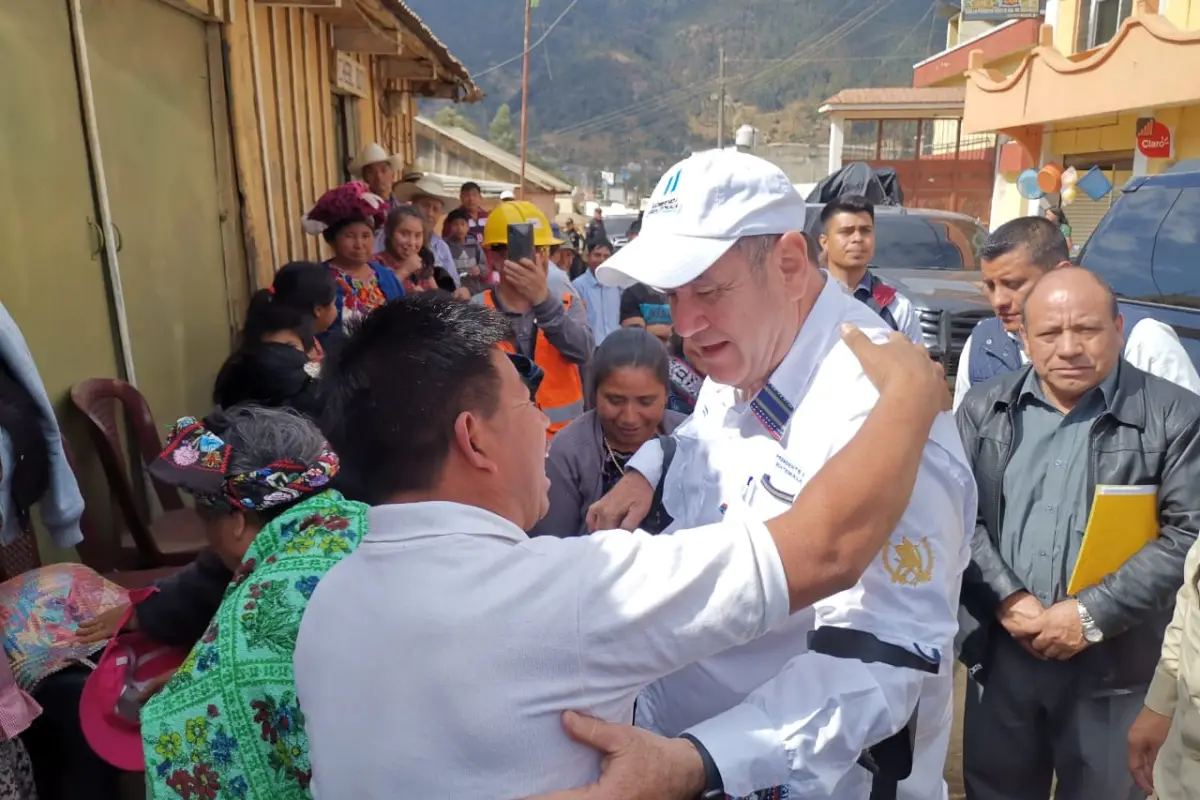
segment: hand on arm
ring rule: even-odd
[[[885,345],[874,345],[861,331],[849,327],[842,335],[881,396],[858,433],[805,484],[791,509],[766,523],[786,570],[793,612],[856,584],[900,520],[912,494],[924,447],[936,416],[947,404],[947,390],[941,366],[931,360],[924,349],[894,332]]]
[[[563,728],[574,741],[592,747],[604,755],[603,770],[600,780],[595,784],[570,790],[543,795],[532,800],[694,800],[704,790],[705,780],[703,764],[696,748],[685,739],[668,739],[632,726],[609,723],[591,717],[568,711],[563,714]]]
[[[601,530],[633,530],[649,513],[653,497],[654,489],[640,473],[631,470],[603,497],[588,508],[587,521],[589,530],[593,532]]]

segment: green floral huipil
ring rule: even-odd
[[[144,706],[141,716],[148,796],[154,800],[215,800],[219,799],[306,800],[310,797],[311,770],[303,718],[294,688],[293,653],[302,615],[319,580],[339,561],[357,548],[366,532],[367,506],[345,500],[336,491],[326,491],[290,509],[259,532],[229,587],[209,629],[165,688]]]

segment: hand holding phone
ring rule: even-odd
[[[507,230],[508,260],[518,262],[524,259],[534,260],[534,231],[532,223],[509,224]]]

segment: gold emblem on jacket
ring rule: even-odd
[[[884,547],[881,557],[884,566],[894,584],[905,586],[917,586],[931,582],[934,565],[934,556],[927,537],[922,537],[915,542],[903,536],[899,543],[889,543]]]

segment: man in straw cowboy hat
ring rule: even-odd
[[[388,212],[401,204],[394,196],[393,185],[399,180],[404,168],[403,158],[397,154],[389,155],[386,149],[376,142],[371,142],[364,146],[350,163],[349,170],[354,178],[359,178],[369,186],[371,192],[386,201]],[[385,248],[383,227],[381,225],[376,234],[375,245],[375,252],[381,251]]]

